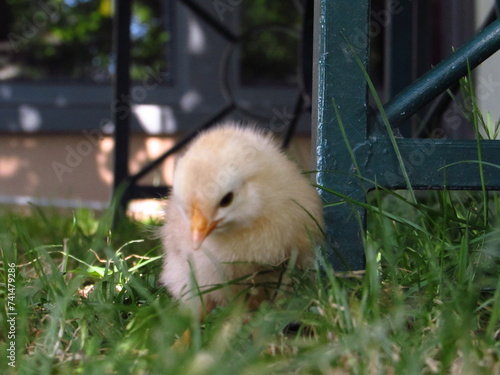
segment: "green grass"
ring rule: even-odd
[[[336,275],[327,262],[320,260],[323,268],[305,276],[289,270],[294,290],[288,298],[266,304],[249,316],[238,304],[216,309],[200,325],[156,284],[161,266],[159,239],[154,239],[152,228],[159,224],[129,221],[111,231],[108,216],[97,217],[85,210],[64,214],[49,210],[34,209],[27,213],[6,212],[0,215],[1,265],[0,294],[6,305],[8,294],[6,279],[9,263],[15,262],[16,368],[9,367],[7,357],[9,325],[5,308],[0,309],[0,373],[5,374],[311,374],[493,374],[500,373],[500,291],[499,287],[500,256],[499,197],[492,193],[484,203],[482,193],[437,191],[417,194],[417,204],[407,197],[408,193],[377,190],[370,197],[369,226],[366,238],[367,269],[365,275]],[[180,349],[172,345],[187,328],[192,332],[191,346]],[[290,322],[303,322],[299,330],[283,331]]]

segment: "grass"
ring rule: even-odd
[[[16,368],[8,366],[9,324],[5,307],[0,310],[0,361],[2,374],[114,374],[434,374],[500,374],[500,271],[500,222],[498,217],[500,201],[496,193],[491,193],[486,203],[481,193],[439,191],[417,194],[418,204],[409,200],[406,193],[377,190],[370,196],[369,225],[366,241],[367,269],[365,275],[336,275],[327,262],[322,261],[322,269],[307,276],[289,270],[294,290],[289,298],[264,305],[249,316],[238,304],[216,309],[200,325],[156,284],[162,261],[159,241],[153,238],[151,228],[159,224],[129,221],[111,231],[108,216],[96,217],[90,211],[78,210],[71,215],[37,209],[25,214],[8,212],[0,215],[2,262],[0,294],[7,305],[9,292],[6,283],[9,263],[15,262],[15,324]],[[193,333],[190,347],[180,349],[173,344],[187,328]],[[485,202],[489,221],[484,222]],[[289,323],[301,321],[301,327]]]

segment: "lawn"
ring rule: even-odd
[[[157,282],[161,264],[161,245],[154,232],[161,222],[126,220],[113,230],[109,213],[96,213],[83,209],[67,212],[35,207],[22,211],[4,209],[0,215],[0,294],[3,307],[0,312],[0,374],[377,374],[500,374],[500,201],[497,193],[436,191],[419,193],[415,203],[407,192],[391,192],[378,189],[370,195],[368,230],[365,240],[367,267],[364,273],[336,274],[319,249],[317,269],[305,274],[283,266],[291,281],[281,292],[286,296],[263,305],[250,314],[237,304],[215,309],[201,324],[178,305]],[[186,330],[191,334],[190,344],[178,340]]]

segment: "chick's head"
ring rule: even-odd
[[[198,249],[209,235],[216,235],[225,231],[238,230],[250,225],[261,216],[265,214],[265,210],[268,206],[266,190],[267,182],[272,174],[272,168],[268,167],[270,154],[279,152],[268,137],[253,130],[231,126],[217,128],[204,133],[195,140],[177,164],[174,175],[173,198],[180,208],[189,224],[194,249]]]

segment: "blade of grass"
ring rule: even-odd
[[[392,145],[400,168],[408,190],[411,196],[413,202],[417,203],[417,200],[405,166],[404,161],[398,147],[397,142],[381,101],[370,77],[355,49],[346,36],[343,33],[342,36],[348,45],[351,50],[351,52],[359,66],[366,81],[369,87],[371,93],[375,101],[377,108],[381,115],[384,124],[386,128],[386,131]]]

